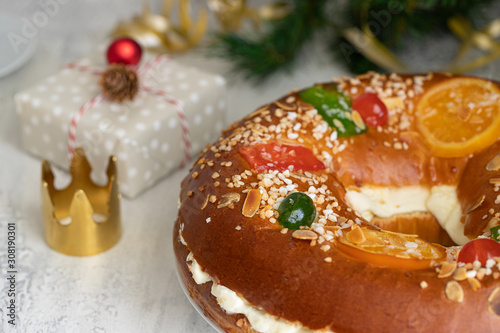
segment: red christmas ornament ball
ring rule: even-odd
[[[116,63],[128,65],[137,65],[141,59],[142,51],[141,47],[137,42],[130,38],[120,38],[113,41],[109,47],[107,51],[107,59],[109,63]]]

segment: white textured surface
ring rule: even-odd
[[[66,62],[75,60],[87,54],[93,46],[103,41],[110,30],[119,19],[129,18],[140,10],[141,2],[129,0],[86,1],[66,0],[44,26],[37,30],[38,48],[33,59],[22,69],[0,80],[0,281],[0,332],[169,332],[180,333],[213,332],[212,328],[198,314],[185,297],[176,279],[171,241],[173,223],[175,218],[179,184],[187,170],[179,171],[133,201],[123,200],[122,209],[124,235],[120,242],[110,251],[93,257],[76,258],[58,254],[44,244],[39,197],[41,162],[22,151],[13,101],[15,93],[56,72]],[[208,60],[195,51],[181,56],[178,61],[224,75],[228,79],[229,93],[227,123],[240,118],[260,105],[272,100],[292,89],[327,80],[334,76],[345,74],[339,65],[331,64],[331,57],[321,52],[315,57],[315,49],[309,48],[300,71],[291,76],[282,75],[265,84],[256,87],[228,74],[228,66],[224,62],[212,59]],[[17,327],[10,327],[5,312],[7,298],[6,271],[6,246],[7,224],[10,220],[17,223]],[[41,10],[39,2],[34,0],[0,0],[0,11],[14,11],[27,18]],[[480,73],[493,78],[500,72],[498,63],[487,66]],[[430,59],[443,54],[442,50],[425,48],[425,55]],[[158,7],[160,1],[156,1],[154,7]],[[64,177],[58,171],[56,176]]]

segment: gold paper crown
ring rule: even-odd
[[[118,242],[121,236],[120,193],[119,194],[116,161],[114,156],[110,157],[107,170],[108,184],[104,186],[96,185],[90,178],[91,167],[82,148],[76,148],[73,157],[70,168],[72,180],[66,189],[58,190],[54,187],[54,176],[47,161],[42,161],[42,192],[41,190],[45,238],[48,245],[53,249],[64,254],[76,256],[85,256],[94,255],[108,250]]]

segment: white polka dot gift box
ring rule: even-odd
[[[107,68],[106,58],[97,54],[83,59],[53,75],[31,88],[19,93],[14,97],[22,128],[21,132],[24,149],[35,155],[68,169],[68,153],[76,146],[83,146],[93,168],[93,178],[105,183],[105,168],[110,154],[116,155],[122,194],[132,198],[182,164],[187,154],[196,153],[207,143],[213,141],[223,127],[226,99],[225,80],[221,77],[190,67],[185,67],[166,57],[145,61],[138,65],[139,88],[135,99],[117,103],[102,97],[99,85],[99,72]],[[70,133],[74,133],[72,142]]]

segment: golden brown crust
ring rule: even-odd
[[[432,152],[424,143],[416,127],[415,115],[411,107],[418,102],[421,92],[448,78],[446,74],[430,74],[426,76],[417,76],[403,75],[391,80],[386,77],[378,80],[375,84],[378,95],[387,96],[385,100],[397,100],[405,106],[404,111],[394,111],[388,125],[381,131],[372,130],[362,135],[352,138],[341,139],[341,142],[348,144],[348,148],[338,153],[336,158],[342,161],[335,164],[334,171],[338,178],[345,187],[354,186],[361,187],[364,183],[381,186],[430,185],[452,184],[456,185],[460,179],[462,170],[467,160],[466,158],[443,158],[435,157]],[[373,75],[365,75],[360,80],[361,84],[353,85],[351,80],[344,81],[342,86],[353,98],[365,91],[367,86],[374,85]],[[421,85],[414,85],[418,77],[422,78]],[[354,86],[356,93],[351,93]],[[405,94],[397,94],[400,90]]]
[[[500,325],[500,318],[489,309],[488,298],[500,284],[490,275],[481,280],[479,289],[470,287],[466,279],[459,280],[451,274],[440,278],[433,268],[415,270],[381,267],[348,256],[337,249],[335,239],[329,242],[324,234],[319,235],[327,248],[318,243],[296,239],[273,220],[272,207],[264,198],[257,214],[251,218],[242,216],[242,209],[248,190],[260,186],[272,197],[272,187],[286,186],[279,177],[271,178],[269,186],[238,152],[239,148],[258,140],[265,142],[279,139],[299,143],[310,149],[320,158],[328,146],[329,131],[319,139],[310,135],[316,128],[315,117],[308,113],[310,106],[298,100],[293,93],[269,105],[263,107],[229,128],[217,142],[202,153],[181,186],[179,218],[174,231],[174,248],[183,278],[194,298],[225,331],[244,331],[235,324],[242,316],[229,315],[220,309],[212,295],[208,294],[208,284],[195,285],[184,262],[190,251],[203,270],[219,283],[240,295],[250,303],[279,318],[298,323],[313,330],[325,329],[335,332],[466,332],[474,331],[490,332]],[[393,134],[388,133],[378,136],[360,136],[354,139],[337,140],[336,144],[346,143],[353,145],[333,156],[341,161],[322,158],[328,169],[301,175],[290,175],[288,180],[297,186],[294,190],[306,192],[312,187],[318,188],[323,185],[328,189],[322,199],[315,202],[320,216],[326,207],[335,207],[341,218],[334,223],[329,220],[324,223],[326,228],[348,223],[374,229],[371,224],[359,218],[344,202],[345,190],[332,172],[337,172],[342,183],[352,185],[372,184],[398,186],[412,184],[457,184],[467,159],[435,159],[418,139],[405,141],[408,146],[405,155],[423,151],[414,169],[399,158],[400,151],[382,143]],[[377,147],[361,166],[350,149],[354,147],[368,154],[370,150],[358,146],[358,141],[377,139]],[[274,130],[278,125],[290,129],[285,119],[300,118],[301,124],[299,139],[291,139]],[[365,174],[368,165],[381,165],[391,161],[380,183],[375,179],[376,169]],[[182,245],[178,238],[179,227],[187,246]],[[440,75],[436,81],[446,78]],[[407,98],[412,104],[415,98]]]
[[[498,208],[500,201],[500,193],[499,189],[500,185],[500,163],[497,168],[493,167],[487,169],[487,164],[495,158],[500,152],[500,141],[497,142],[473,157],[467,165],[464,171],[464,176],[457,190],[457,195],[461,205],[464,209],[465,213],[462,222],[465,223],[465,234],[474,238],[488,231],[493,226],[498,225],[500,214]]]
[[[222,328],[225,332],[234,333],[257,333],[251,327],[245,316],[241,314],[229,314],[219,306],[216,299],[211,293],[212,282],[208,282],[203,284],[198,284],[194,281],[191,273],[186,264],[186,259],[189,253],[188,249],[179,240],[179,222],[174,225],[173,243],[179,272],[191,298],[203,309],[205,317],[212,321]]]

